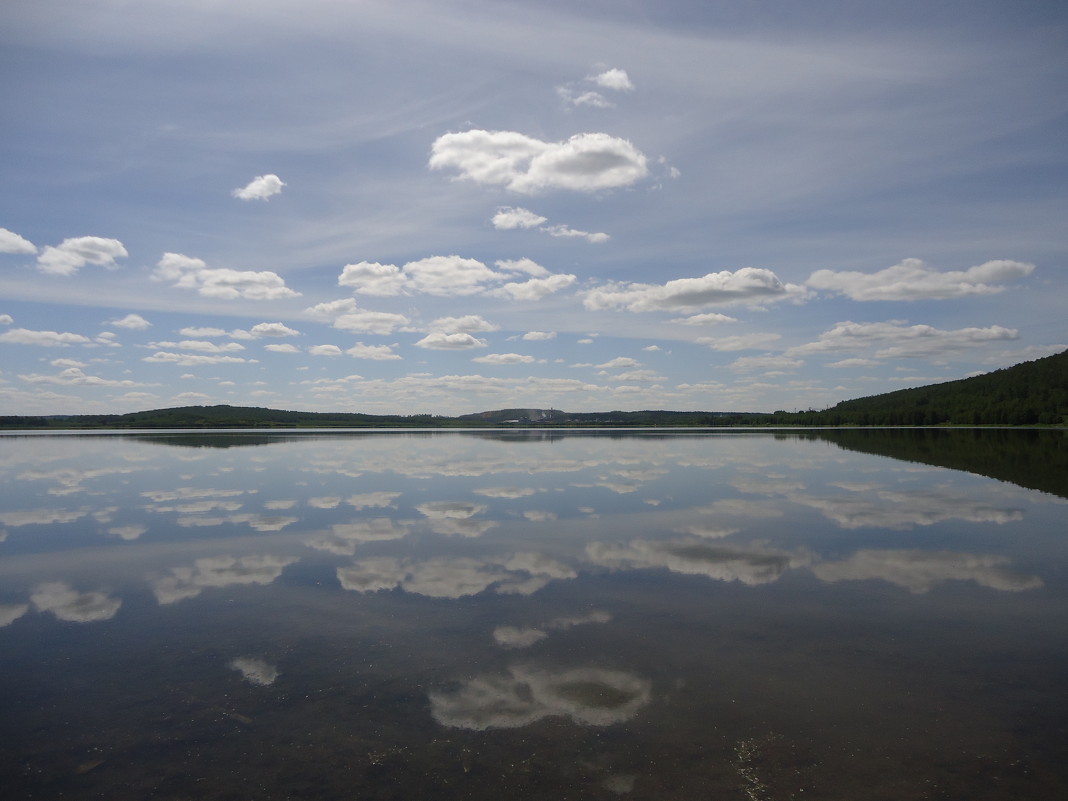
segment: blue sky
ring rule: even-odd
[[[0,414],[94,413],[219,403],[305,410],[459,414],[497,408],[754,410],[822,408],[848,398],[970,376],[1068,348],[1068,8],[1056,2],[529,2],[426,2],[9,0],[0,38]]]

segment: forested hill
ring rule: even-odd
[[[969,425],[1068,425],[1068,350],[1058,354],[970,378],[840,402],[827,410],[795,413],[776,412],[773,417],[775,424],[890,426]]]

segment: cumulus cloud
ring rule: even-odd
[[[492,219],[492,224],[496,230],[507,230],[535,228],[547,222],[547,218],[521,207],[499,207]]]
[[[456,333],[432,332],[414,344],[418,347],[439,350],[462,350],[486,347],[487,343],[467,333]]]
[[[498,297],[521,301],[536,301],[567,288],[576,282],[576,276],[571,274],[557,274],[544,278],[534,278],[521,282],[509,282],[498,288],[485,293],[492,297]]]
[[[726,271],[707,274],[703,277],[676,279],[661,285],[635,283],[625,284],[611,284],[586,292],[584,305],[591,310],[620,308],[637,312],[665,310],[680,311],[707,306],[744,304],[757,305],[789,299],[799,299],[805,296],[804,287],[783,283],[772,271],[762,268],[745,267],[734,272]]]
[[[342,355],[342,351],[338,346],[330,344],[325,344],[323,345],[311,346],[307,349],[308,353],[314,356],[319,356],[334,357]]]
[[[269,344],[264,346],[264,349],[271,352],[295,354],[301,352],[299,348],[294,345],[287,343],[283,344]]]
[[[940,272],[931,268],[920,259],[908,258],[898,264],[878,272],[869,274],[851,271],[820,270],[813,273],[807,283],[811,288],[829,291],[860,301],[897,301],[947,299],[999,293],[1006,288],[997,284],[1025,277],[1033,272],[1035,264],[1008,260],[992,260],[965,270]]]
[[[459,317],[445,317],[436,319],[429,327],[434,330],[449,333],[467,333],[490,332],[499,330],[499,326],[486,320],[478,315],[466,315]]]
[[[204,260],[170,252],[163,255],[153,273],[153,278],[164,281],[173,281],[175,287],[196,290],[201,296],[223,299],[234,299],[271,300],[292,297],[297,297],[301,294],[286,287],[283,279],[272,271],[240,271],[227,268],[208,268]]]
[[[670,322],[684,325],[699,326],[704,326],[730,322],[737,322],[737,319],[720,313],[704,313],[682,318],[677,318],[670,320]]]
[[[300,332],[287,326],[280,322],[270,323],[263,322],[256,325],[251,328],[249,333],[255,338],[268,337],[282,337],[299,336]]]
[[[529,364],[535,361],[534,357],[527,355],[512,353],[505,354],[489,354],[485,356],[475,357],[472,361],[485,364],[498,365]]]
[[[628,141],[602,133],[580,133],[563,142],[545,142],[516,132],[475,130],[446,134],[433,142],[430,169],[455,168],[463,178],[483,184],[503,186],[513,191],[526,194],[555,189],[591,192],[631,185],[648,174],[647,158]]]
[[[367,345],[362,342],[358,342],[353,346],[345,351],[346,354],[355,358],[378,361],[391,360],[397,360],[403,357],[393,352],[392,347],[388,345]]]
[[[286,184],[275,174],[266,174],[255,178],[243,188],[234,189],[231,194],[236,198],[243,200],[266,200],[280,193]]]
[[[375,296],[390,296],[400,294],[408,283],[408,278],[397,265],[362,261],[358,263],[346,265],[338,279],[338,285],[350,287],[357,293]]]
[[[236,342],[230,342],[221,345],[207,340],[184,340],[180,341],[162,341],[149,343],[148,347],[160,349],[165,348],[188,351],[194,351],[215,354],[236,352],[245,350],[244,346]]]
[[[556,332],[530,331],[525,333],[522,337],[523,340],[532,341],[548,341],[556,338]]]
[[[59,246],[46,246],[37,258],[37,266],[42,272],[58,275],[72,275],[88,263],[111,269],[118,267],[114,259],[128,256],[128,252],[119,240],[92,236],[65,239]]]
[[[109,321],[109,325],[132,330],[144,330],[151,327],[151,323],[140,315],[135,313],[131,313],[122,318]]]
[[[256,360],[248,360],[243,358],[225,355],[205,355],[190,353],[181,353],[170,351],[158,351],[151,356],[145,357],[141,360],[150,363],[166,363],[184,366],[193,366],[215,364],[236,364],[253,362]],[[207,396],[190,393],[186,393],[202,399]]]
[[[985,328],[970,327],[952,330],[938,329],[928,325],[910,325],[902,321],[890,321],[878,323],[857,323],[846,321],[835,324],[815,341],[789,349],[787,355],[800,355],[825,352],[855,352],[876,349],[873,355],[877,359],[929,357],[985,345],[992,342],[1018,339],[1019,334],[1017,330],[995,325]]]
[[[16,233],[4,228],[0,228],[0,253],[19,254],[36,254],[37,248],[33,243]]]
[[[38,331],[21,328],[15,328],[0,334],[0,342],[6,343],[35,345],[47,347],[63,347],[79,344],[89,344],[92,340],[82,335],[66,332],[44,331]]]
[[[615,91],[631,91],[635,88],[626,71],[618,68],[612,68],[590,77],[587,79],[603,88],[609,89]]]

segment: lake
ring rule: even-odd
[[[705,799],[1068,799],[1068,545],[1067,431],[761,431],[685,429],[624,431],[152,432],[0,436],[0,797],[7,799]]]

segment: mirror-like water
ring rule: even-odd
[[[1068,652],[1065,498],[989,465],[1034,463],[1034,453],[1064,454],[1065,432],[988,437],[973,468],[962,462],[955,432],[929,458],[930,442],[899,460],[902,432],[883,449],[876,435],[857,443],[786,432],[482,432],[125,434],[0,437],[0,795],[4,798],[212,799],[613,798],[656,799],[1058,799],[1068,797],[1066,668]],[[955,470],[937,463],[952,451]]]

